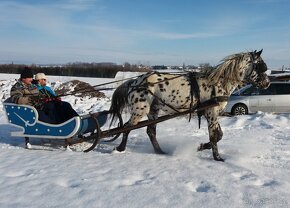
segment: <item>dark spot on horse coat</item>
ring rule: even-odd
[[[207,91],[207,87],[205,83],[203,83],[202,86],[205,91]]]
[[[158,117],[158,112],[162,109],[165,111],[173,113],[171,106],[177,109],[184,109],[197,106],[197,91],[191,88],[190,77],[186,75],[179,79],[175,79],[172,75],[154,72],[147,75],[143,75],[142,77],[137,79],[135,86],[129,85],[128,90],[136,95],[134,96],[129,94],[131,102],[129,102],[129,108],[133,109],[134,115],[127,123],[133,125],[139,122],[139,118],[148,114],[149,119]],[[212,148],[214,159],[219,161],[223,161],[218,152],[217,143],[222,137],[222,133],[219,126],[217,118],[219,108],[211,108],[202,112],[206,117],[208,124],[208,129],[210,142],[201,145],[202,149],[206,149],[202,147],[208,147]],[[228,85],[233,84],[231,79],[226,77],[229,73],[227,73],[215,78],[223,81],[226,80],[226,83],[219,82],[212,87],[209,84],[206,76],[197,77],[200,95],[200,101],[206,100],[212,96],[222,95],[227,93],[222,84]],[[162,152],[156,140],[156,127],[151,126],[147,132],[154,147],[155,152]],[[122,142],[117,149],[124,150],[126,145],[127,139],[129,133],[126,132],[123,137]],[[240,67],[244,70],[249,66],[245,67],[245,61]],[[234,78],[242,72],[238,69],[239,71],[235,72]],[[118,107],[118,102],[113,104]],[[251,56],[247,59],[252,61]],[[241,57],[235,61],[240,61]],[[166,89],[168,93],[163,93]],[[152,80],[152,83],[148,82]],[[170,83],[170,86],[166,86]]]
[[[146,100],[145,98],[142,98],[138,101],[143,102],[147,101]]]

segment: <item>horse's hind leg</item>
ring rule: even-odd
[[[153,146],[155,153],[160,154],[166,154],[160,147],[160,146],[156,138],[156,124],[154,125],[149,125],[147,128],[147,133]]]
[[[156,138],[156,128],[157,124],[147,125],[147,133],[153,146],[155,153],[160,154],[166,154],[160,147],[160,146]],[[157,108],[153,107],[151,107],[148,115],[148,119],[150,120],[154,120],[158,119],[158,114],[159,110]]]
[[[131,132],[129,131],[125,132],[123,134],[122,140],[118,147],[114,148],[118,151],[121,152],[125,151],[127,143],[129,133]],[[124,127],[128,126],[128,124],[127,122],[124,126]]]
[[[124,124],[124,128],[127,128],[125,127],[130,126],[138,124],[138,123],[146,113],[145,110],[144,112],[134,113],[133,114],[127,123]],[[127,143],[129,133],[131,132],[129,131],[127,131],[123,133],[122,141],[121,141],[120,145],[116,148],[115,149],[120,152],[121,152],[125,151]]]

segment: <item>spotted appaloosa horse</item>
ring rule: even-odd
[[[131,117],[125,125],[136,125],[143,117],[147,115],[149,120],[154,120],[158,118],[159,111],[162,110],[168,114],[175,113],[176,110],[181,111],[187,110],[192,107],[194,108],[205,101],[219,97],[230,96],[236,87],[243,83],[248,84],[250,83],[262,88],[267,88],[269,85],[269,80],[266,74],[267,67],[261,57],[262,49],[260,52],[248,52],[231,55],[223,59],[222,63],[212,70],[206,70],[196,76],[191,73],[186,73],[180,75],[154,72],[145,74],[137,78],[128,81],[119,86],[115,91],[112,97],[112,101],[110,110],[113,112],[113,120],[117,113],[121,113],[124,108],[128,107],[131,113]],[[208,149],[212,149],[214,159],[218,161],[223,161],[218,152],[217,142],[221,140],[223,135],[220,125],[218,121],[218,116],[226,106],[227,101],[223,100],[217,106],[206,109],[203,113],[208,122],[209,142],[200,144],[198,151]],[[164,154],[156,139],[156,124],[147,126],[147,133],[150,139],[156,153]],[[130,131],[123,133],[122,143],[115,149],[118,151],[125,151],[127,140]]]

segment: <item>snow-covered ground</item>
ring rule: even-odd
[[[88,153],[65,151],[59,148],[53,151],[37,150],[27,150],[23,148],[23,139],[10,137],[10,131],[14,128],[8,125],[1,105],[0,118],[0,207],[37,207],[149,207],[247,207],[290,207],[290,114],[267,114],[260,112],[254,115],[235,117],[220,117],[221,125],[224,132],[224,137],[219,143],[219,151],[226,162],[217,162],[213,160],[211,151],[195,152],[200,143],[208,141],[207,125],[204,119],[199,130],[197,119],[192,119],[190,123],[186,117],[176,118],[159,124],[157,128],[157,134],[161,147],[169,154],[165,155],[155,155],[144,128],[130,132],[126,153],[112,153],[113,148],[119,144],[120,138],[112,143],[101,143],[95,150]],[[109,109],[111,92],[106,92],[109,98],[103,99],[87,99],[79,102],[73,95],[64,99],[74,104],[73,106],[80,114],[89,110],[97,111]],[[18,78],[18,75],[8,75],[0,74],[0,98],[9,91],[14,78]],[[113,80],[111,79],[77,78],[93,85]],[[51,81],[59,81],[63,82],[75,79],[70,77],[47,77]]]

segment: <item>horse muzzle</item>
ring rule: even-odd
[[[257,85],[259,88],[266,89],[270,86],[270,80],[269,79],[265,79],[267,80],[260,81]]]

